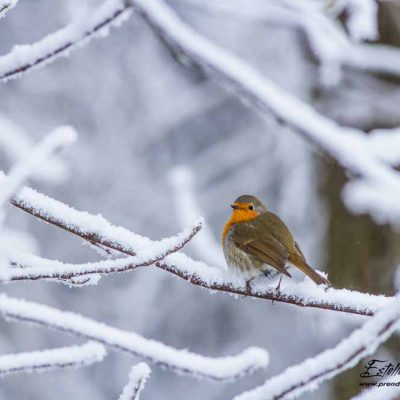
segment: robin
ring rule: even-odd
[[[268,210],[257,197],[249,195],[242,195],[236,199],[232,205],[233,211],[231,216],[224,228],[222,236],[222,244],[225,258],[228,266],[239,271],[246,278],[246,290],[249,291],[251,280],[262,274],[274,282],[279,276],[279,282],[277,289],[279,291],[282,275],[291,277],[286,264],[288,263],[300,270],[317,284],[330,286],[330,282],[308,265],[297,243],[285,223],[276,215]]]

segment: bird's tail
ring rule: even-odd
[[[295,264],[300,270],[318,285],[324,285],[331,286],[329,281],[321,275],[315,271],[312,267],[309,266],[305,260],[299,259],[297,259]]]

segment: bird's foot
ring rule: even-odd
[[[251,295],[251,283],[252,279],[250,279],[246,281],[245,291],[246,293],[246,297],[250,295]]]
[[[276,295],[278,295],[279,296],[281,292],[280,293],[280,289],[282,278],[282,274],[279,279],[279,281],[277,287],[275,289]],[[273,305],[275,301],[275,300],[273,298],[272,303]]]

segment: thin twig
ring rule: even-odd
[[[46,37],[35,43],[26,46],[29,50],[29,54],[34,54],[34,59],[27,58],[27,62],[20,62],[21,56],[21,52],[25,45],[19,46],[0,58],[0,81],[3,81],[20,76],[23,73],[48,63],[63,55],[68,55],[71,50],[77,48],[113,25],[118,24],[121,19],[130,12],[132,5],[130,1],[114,0],[110,0],[96,9],[91,10],[91,15],[86,17],[88,21],[74,23]]]
[[[90,342],[80,346],[72,346],[54,349],[4,355],[0,355],[0,376],[2,377],[10,374],[19,373],[24,373],[41,372],[60,368],[88,366],[96,362],[102,361],[106,354],[104,346],[98,343]]]
[[[149,366],[145,363],[141,363],[132,367],[129,376],[129,380],[127,384],[124,388],[118,400],[139,400],[141,391],[142,391],[147,380],[151,372]]]
[[[129,257],[122,259],[101,261],[81,265],[77,264],[55,264],[55,266],[49,265],[52,261],[44,259],[46,266],[42,267],[38,267],[26,265],[20,265],[14,261],[12,264],[21,268],[11,270],[2,280],[3,282],[32,280],[55,279],[69,280],[75,277],[79,277],[94,274],[106,274],[126,272],[137,268],[149,266],[161,260],[169,255],[182,249],[201,229],[202,223],[200,222],[192,228],[189,233],[175,245],[166,250],[162,249],[161,251],[154,250],[154,256],[143,259],[140,255]],[[146,251],[149,249],[143,249]]]

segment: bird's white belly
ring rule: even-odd
[[[275,281],[279,277],[280,273],[276,269],[271,266],[267,264],[263,264],[258,261],[255,261],[254,258],[242,250],[225,240],[223,246],[224,254],[227,265],[238,273],[242,276],[247,280],[260,276],[264,275],[267,279]]]

